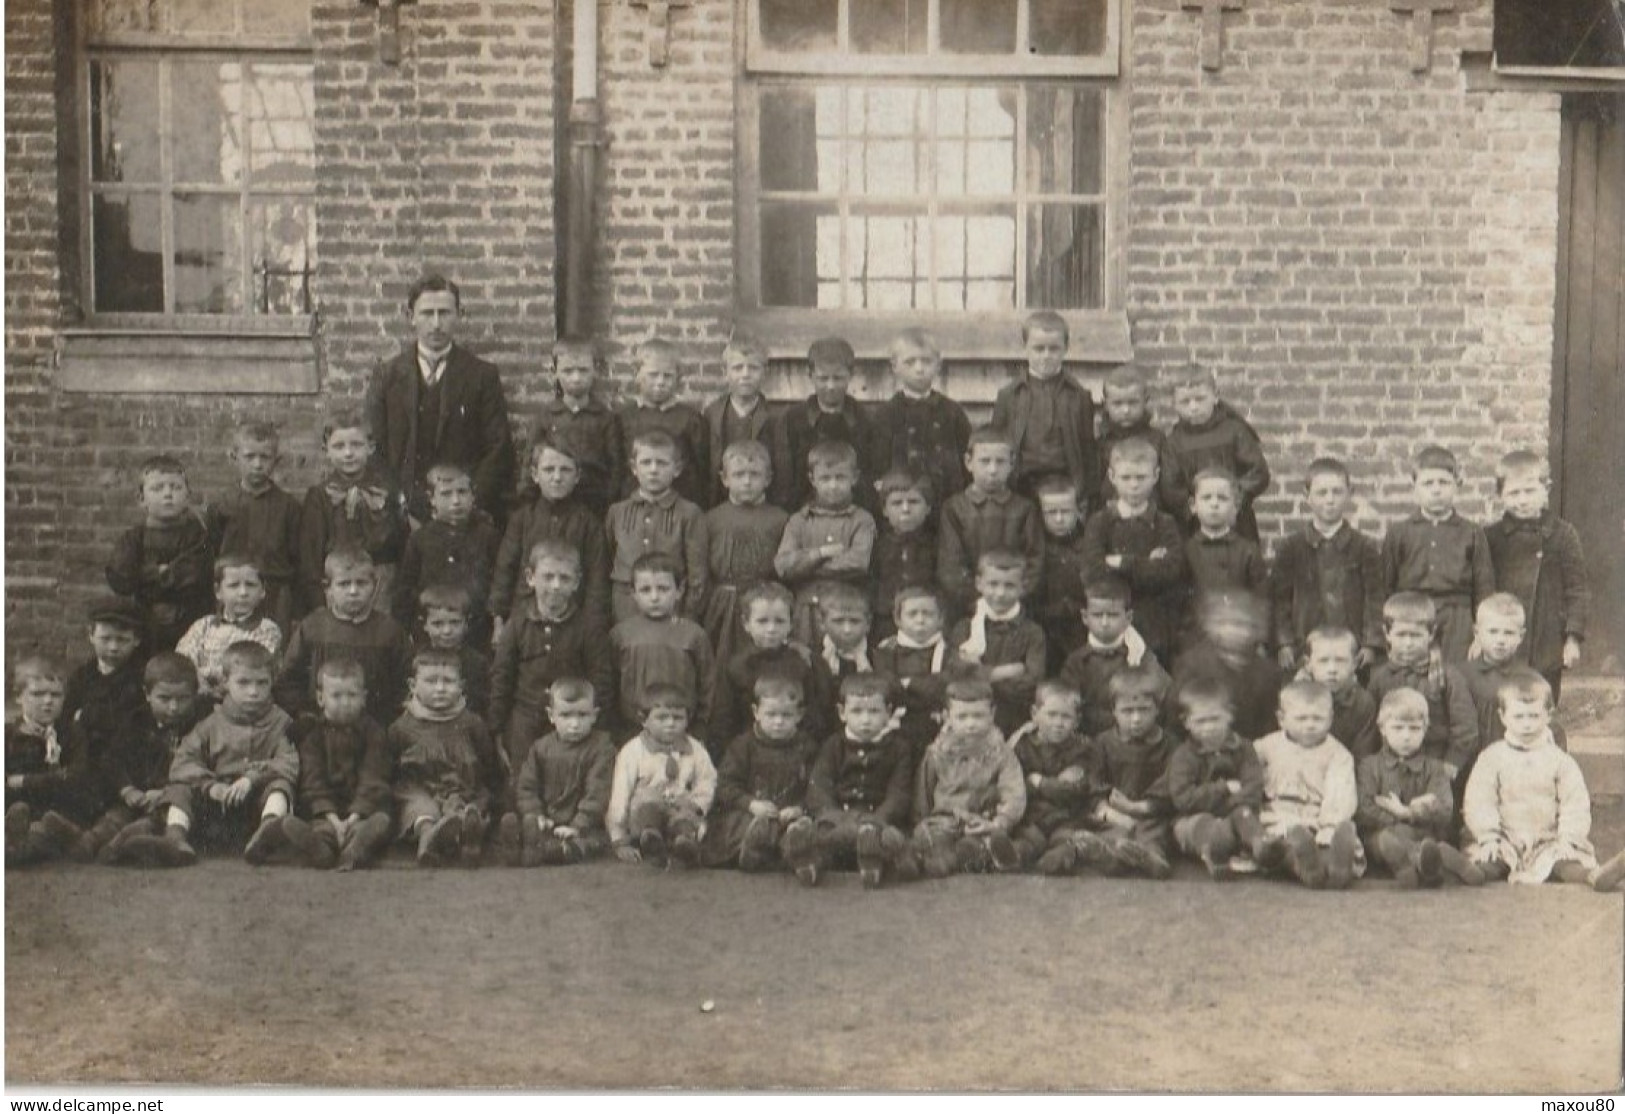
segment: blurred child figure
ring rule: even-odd
[[[610,562],[603,515],[578,494],[580,466],[575,456],[547,441],[532,445],[530,456],[531,477],[537,488],[534,500],[518,508],[510,517],[496,556],[489,605],[496,638],[512,614],[525,610],[533,598],[527,581],[536,544],[546,541],[560,542],[579,555],[583,581],[580,607],[600,626],[610,626]]]
[[[553,347],[555,395],[542,401],[530,434],[532,463],[539,445],[549,445],[570,458],[579,468],[579,481],[574,490],[578,499],[599,521],[621,493],[628,456],[620,419],[595,391],[599,378],[598,355],[593,341],[561,339]],[[524,553],[540,538],[520,539]]]
[[[1027,564],[1021,554],[994,549],[979,556],[975,580],[977,599],[973,615],[956,623],[948,639],[960,662],[985,668],[995,696],[999,731],[1012,732],[1026,720],[1037,684],[1043,678],[1048,649],[1043,629],[1023,614],[1021,600]]]
[[[915,781],[913,847],[925,875],[938,879],[959,872],[1014,871],[1020,867],[1020,857],[1011,835],[1026,809],[1026,792],[1020,763],[994,722],[994,691],[989,683],[977,677],[963,677],[948,684],[942,731],[921,759]]]
[[[1009,490],[1014,451],[1008,433],[995,427],[981,427],[972,433],[965,463],[972,476],[971,484],[945,501],[939,521],[938,584],[959,614],[969,614],[975,603],[974,583],[977,563],[983,554],[997,549],[1020,553],[1025,560],[1020,598],[1030,597],[1038,587],[1043,567],[1044,529],[1035,503]]]
[[[804,698],[795,681],[767,676],[756,683],[754,694],[754,725],[729,742],[718,772],[715,813],[702,848],[702,859],[708,866],[733,867],[749,872],[813,862],[815,858],[814,824],[804,807],[812,767],[818,751],[818,742],[801,728]]]
[[[698,624],[676,613],[683,591],[682,569],[675,559],[657,552],[640,557],[633,566],[632,585],[638,613],[614,626],[608,638],[615,654],[620,687],[619,706],[623,724],[640,723],[655,685],[674,685],[687,694],[684,727],[689,730],[688,712],[695,709],[692,731],[704,739],[709,721],[709,702],[714,683],[714,657],[708,640]]]
[[[1552,704],[1549,684],[1536,672],[1525,668],[1508,677],[1499,691],[1503,736],[1480,754],[1467,783],[1462,810],[1466,830],[1465,849],[1469,858],[1481,867],[1490,880],[1536,884],[1552,879],[1565,883],[1590,884],[1598,867],[1589,837],[1591,819],[1590,798],[1577,761],[1557,746],[1551,731]]]
[[[1110,679],[1126,668],[1142,666],[1167,680],[1167,674],[1132,626],[1133,614],[1131,592],[1126,582],[1118,576],[1106,575],[1091,578],[1083,588],[1082,624],[1087,633],[1083,643],[1068,655],[1059,674],[1060,681],[1082,696],[1081,727],[1086,736],[1098,735],[1113,725]]]
[[[611,701],[614,691],[614,657],[610,640],[588,620],[581,593],[582,577],[580,553],[561,541],[540,541],[531,549],[527,578],[527,602],[505,626],[495,648],[490,673],[490,726],[499,736],[511,769],[519,769],[534,742],[549,730],[548,710],[552,684],[565,679],[581,679],[590,684],[596,700]]]
[[[254,559],[245,552],[224,553],[214,563],[213,573],[216,613],[199,619],[191,625],[176,643],[175,650],[196,665],[203,693],[211,703],[224,698],[223,656],[228,647],[240,641],[251,641],[263,645],[275,658],[281,650],[284,633],[264,611],[266,592],[260,571]]]
[[[1117,497],[1090,516],[1085,526],[1083,546],[1085,564],[1091,579],[1107,575],[1121,576],[1132,586],[1138,629],[1152,652],[1162,660],[1171,660],[1175,630],[1183,615],[1186,575],[1183,541],[1176,519],[1152,505],[1160,468],[1156,449],[1143,439],[1129,438],[1113,446],[1108,474]]]
[[[1238,488],[1234,477],[1221,469],[1207,468],[1199,472],[1192,481],[1191,512],[1197,526],[1185,543],[1185,555],[1190,574],[1190,595],[1192,626],[1202,597],[1209,592],[1237,589],[1262,596],[1267,586],[1267,568],[1257,542],[1237,533]]]
[[[1309,633],[1323,626],[1352,630],[1358,641],[1358,667],[1369,668],[1382,646],[1381,611],[1384,589],[1379,543],[1354,528],[1348,518],[1351,505],[1351,481],[1346,466],[1339,460],[1322,456],[1309,465],[1306,485],[1310,519],[1300,531],[1288,535],[1276,553],[1269,585],[1273,607],[1274,641],[1282,670],[1291,670],[1301,663]]]
[[[632,569],[640,558],[654,554],[666,555],[678,562],[687,595],[680,601],[683,614],[696,619],[703,614],[708,591],[709,540],[704,513],[672,485],[682,472],[681,451],[671,436],[660,429],[653,429],[630,436],[632,447],[632,475],[637,487],[632,496],[612,506],[606,524],[611,566],[611,600],[613,617],[617,623],[637,615],[638,607],[633,598]]]
[[[1446,663],[1457,664],[1467,659],[1475,607],[1495,591],[1494,572],[1485,535],[1481,529],[1460,516],[1453,507],[1460,487],[1460,470],[1455,456],[1443,447],[1429,445],[1416,454],[1412,475],[1418,510],[1406,519],[1390,525],[1382,546],[1385,591],[1390,595],[1413,591],[1428,595],[1437,610],[1438,643]]]
[[[1044,681],[1037,686],[1031,720],[1011,737],[1010,743],[1026,780],[1027,807],[1012,837],[1025,868],[1037,866],[1042,874],[1063,874],[1073,869],[1079,856],[1079,846],[1093,846],[1096,857],[1099,853],[1098,839],[1087,830],[1103,792],[1094,780],[1089,742],[1079,731],[1079,698],[1076,691],[1057,681]]]
[[[743,645],[741,597],[754,586],[775,579],[774,562],[789,515],[766,501],[765,494],[773,473],[768,449],[756,440],[741,440],[718,452],[726,498],[706,513],[709,561],[709,590],[701,622],[712,642],[718,662],[728,662]]]
[[[1013,487],[1028,497],[1036,499],[1037,483],[1048,476],[1066,476],[1079,494],[1091,495],[1099,484],[1094,397],[1063,370],[1070,332],[1065,319],[1053,311],[1043,310],[1029,314],[1021,325],[1026,368],[1020,376],[1000,389],[995,401],[991,425],[1008,431],[1015,458]]]
[[[916,475],[930,476],[944,501],[964,488],[967,480],[963,464],[971,432],[970,420],[961,406],[934,389],[942,364],[942,354],[934,339],[924,329],[912,328],[901,331],[888,347],[892,373],[899,391],[878,407],[874,416],[876,435],[876,468],[881,472],[900,467]]]
[[[277,702],[294,716],[316,711],[316,682],[321,666],[332,657],[349,657],[361,662],[366,679],[367,713],[380,723],[392,722],[399,713],[413,656],[412,644],[398,623],[374,605],[378,597],[376,573],[370,557],[361,549],[343,549],[332,552],[324,559],[326,606],[305,616],[289,639],[282,669],[275,688]]]
[[[1260,540],[1253,505],[1269,486],[1271,477],[1261,441],[1246,419],[1228,403],[1220,400],[1215,375],[1210,369],[1190,364],[1174,373],[1173,398],[1177,419],[1166,437],[1174,473],[1169,484],[1178,506],[1186,517],[1187,532],[1194,532],[1196,525],[1194,513],[1195,477],[1206,468],[1217,468],[1234,476],[1239,490],[1235,531],[1256,544]]]
[[[650,685],[642,694],[642,730],[623,746],[616,756],[606,827],[617,858],[626,863],[642,862],[654,867],[699,865],[705,822],[717,788],[717,773],[704,744],[687,733],[690,695],[677,685],[662,682]]]
[[[146,458],[139,467],[141,479],[138,497],[144,521],[120,535],[106,568],[107,582],[113,591],[136,600],[151,650],[169,650],[193,622],[211,612],[213,605],[210,577],[215,557],[210,533],[201,514],[189,504],[189,487],[183,465],[173,457],[162,455]]]
[[[1517,451],[1503,455],[1496,469],[1497,491],[1505,509],[1502,519],[1484,528],[1496,587],[1520,599],[1530,630],[1517,658],[1535,668],[1552,686],[1554,706],[1559,698],[1563,670],[1574,668],[1580,660],[1591,596],[1579,535],[1572,525],[1549,511],[1550,474],[1546,460],[1533,452]]]
[[[708,432],[706,486],[702,508],[713,508],[727,501],[723,458],[727,449],[735,444],[756,443],[767,449],[776,442],[774,405],[763,396],[762,389],[767,369],[767,349],[758,339],[743,333],[735,333],[722,351],[727,390],[704,407],[703,416]]]
[[[548,717],[552,730],[535,740],[524,755],[514,785],[514,810],[502,818],[498,841],[506,864],[528,867],[579,863],[603,853],[610,845],[604,825],[610,797],[617,751],[608,733],[597,725],[600,709],[594,685],[578,677],[561,677],[548,686]]]
[[[877,484],[881,513],[871,564],[871,579],[874,586],[876,636],[883,638],[894,633],[893,616],[900,591],[909,588],[927,588],[936,591],[937,534],[932,516],[932,487],[929,479],[895,469],[886,473]]]
[[[70,740],[61,716],[66,691],[61,669],[47,658],[37,656],[20,659],[13,667],[13,690],[19,714],[16,722],[5,729],[5,863],[9,867],[69,853],[81,836],[78,826],[60,811],[83,812],[96,803],[82,800],[89,771],[78,738]]]
[[[1267,633],[1264,604],[1258,597],[1246,592],[1223,590],[1206,594],[1198,609],[1199,640],[1179,656],[1172,671],[1174,693],[1198,678],[1214,679],[1225,685],[1232,695],[1236,731],[1245,738],[1258,739],[1275,729],[1277,700],[1284,678],[1275,662],[1261,653]]]
[[[1476,609],[1473,646],[1475,653],[1458,667],[1477,712],[1479,750],[1503,736],[1499,705],[1499,689],[1512,675],[1526,667],[1518,663],[1526,632],[1524,609],[1517,597],[1509,593],[1499,592],[1486,598]],[[1566,749],[1566,741],[1560,729],[1554,726],[1554,735],[1560,748]]]
[[[1091,499],[1098,507],[1112,504],[1120,498],[1120,493],[1110,475],[1112,453],[1118,444],[1130,440],[1140,440],[1151,446],[1155,452],[1158,477],[1155,501],[1159,510],[1171,514],[1183,513],[1172,486],[1176,472],[1172,465],[1166,436],[1151,425],[1150,389],[1143,371],[1134,365],[1123,365],[1108,373],[1104,380],[1099,434],[1097,438],[1100,484],[1098,501]]]
[[[327,464],[325,480],[307,490],[301,515],[299,569],[303,578],[301,607],[309,612],[323,603],[326,558],[336,551],[358,549],[369,555],[381,607],[390,602],[394,571],[405,543],[408,529],[405,498],[376,456],[371,430],[360,410],[345,409],[331,415],[324,426],[322,442]]]
[[[1080,493],[1069,477],[1056,475],[1039,480],[1034,487],[1044,534],[1041,578],[1038,590],[1034,595],[1034,619],[1045,629],[1049,651],[1048,669],[1052,672],[1059,668],[1067,656],[1083,644],[1086,635],[1080,617],[1085,607],[1084,584],[1087,577],[1086,556],[1083,545],[1083,516],[1079,508]]]
[[[1257,869],[1251,858],[1264,833],[1259,818],[1263,793],[1263,771],[1251,742],[1233,731],[1234,715],[1229,691],[1222,684],[1207,678],[1186,686],[1176,697],[1177,708],[1185,739],[1168,760],[1166,789],[1174,810],[1173,835],[1178,849],[1200,861],[1213,879],[1222,880]]]
[[[296,722],[292,735],[299,754],[299,810],[281,819],[281,839],[311,868],[349,871],[370,865],[386,850],[390,839],[392,757],[384,728],[366,713],[365,673],[357,661],[340,658],[325,662],[317,675],[317,701],[321,715]]]
[[[260,571],[265,594],[264,612],[286,636],[299,616],[295,601],[299,563],[301,502],[278,485],[273,475],[280,460],[280,439],[275,425],[253,421],[236,427],[229,455],[238,475],[238,486],[209,509],[216,553],[237,553],[252,557]]]
[[[1428,721],[1427,699],[1413,689],[1401,688],[1388,692],[1377,715],[1382,739],[1382,749],[1359,760],[1357,768],[1359,803],[1355,818],[1368,856],[1384,864],[1403,888],[1441,885],[1447,873],[1467,885],[1481,885],[1485,880],[1483,872],[1450,843],[1454,803],[1451,772],[1442,762],[1425,756],[1421,748]]]
[[[897,735],[906,745],[915,763],[940,730],[940,717],[950,670],[958,656],[950,651],[944,630],[944,607],[934,590],[924,587],[903,588],[895,598],[895,634],[881,641],[872,658],[874,670],[896,686],[897,692],[890,700],[900,713],[896,726]]]
[[[102,768],[102,756],[116,752],[132,724],[139,721],[147,705],[143,677],[144,655],[141,651],[142,613],[134,602],[114,596],[95,599],[88,610],[88,638],[93,655],[67,676],[55,730],[60,756],[46,781],[58,783],[52,791],[53,805],[72,814],[86,790],[94,797],[98,789],[89,774]],[[45,741],[44,754],[57,753],[49,746],[50,733],[34,733]]]
[[[774,677],[795,682],[808,697],[804,700],[804,728],[813,734],[834,722],[833,707],[819,707],[811,652],[805,647],[790,641],[793,601],[790,591],[777,582],[765,581],[745,591],[741,605],[745,638],[728,662],[717,662],[714,694],[710,702],[710,726],[713,737],[728,741],[747,729],[752,720],[756,684],[765,677]],[[833,692],[826,698],[833,703]]]
[[[1093,773],[1098,795],[1093,818],[1101,843],[1077,841],[1077,865],[1104,869],[1110,873],[1134,872],[1161,879],[1172,873],[1168,859],[1170,810],[1166,774],[1174,743],[1158,722],[1159,709],[1167,690],[1163,676],[1145,667],[1131,667],[1115,675],[1109,683],[1114,725],[1091,741]]]
[[[508,772],[504,758],[482,720],[465,708],[460,662],[454,653],[425,649],[413,657],[406,710],[388,727],[387,741],[394,758],[393,788],[402,837],[416,841],[416,863],[421,867],[441,866],[460,861],[467,866],[478,866],[489,816],[504,798]]]
[[[1328,626],[1311,631],[1305,642],[1305,655],[1302,676],[1325,686],[1332,693],[1334,712],[1331,734],[1348,749],[1357,763],[1377,751],[1379,744],[1376,701],[1357,681],[1356,672],[1359,650],[1359,641],[1348,629]]]
[[[875,674],[854,674],[841,681],[838,709],[840,729],[824,740],[811,771],[805,805],[815,824],[814,856],[808,859],[798,840],[792,842],[788,855],[800,881],[815,886],[824,868],[857,866],[864,889],[878,888],[887,877],[899,882],[917,878],[919,868],[905,835],[915,773],[914,753],[892,728],[894,687],[888,678]]]
[[[1365,856],[1353,821],[1359,801],[1354,761],[1344,746],[1331,736],[1332,702],[1330,691],[1316,681],[1293,681],[1281,690],[1279,708],[1280,729],[1253,743],[1264,772],[1264,804],[1261,818],[1266,836],[1255,853],[1260,867],[1268,871],[1285,867],[1308,888],[1345,889],[1365,871]]]
[[[1368,690],[1379,706],[1389,692],[1402,687],[1420,692],[1428,702],[1429,716],[1423,744],[1424,754],[1452,766],[1454,780],[1463,788],[1466,769],[1480,749],[1478,719],[1470,690],[1458,667],[1437,662],[1433,649],[1433,635],[1436,612],[1432,598],[1416,591],[1393,594],[1383,605],[1384,633],[1389,657],[1373,669]]]
[[[804,507],[813,498],[809,452],[817,445],[828,442],[851,444],[858,458],[854,500],[873,515],[879,508],[874,489],[876,432],[873,423],[849,392],[857,360],[850,343],[837,336],[814,340],[807,354],[813,393],[806,401],[788,406],[776,417],[777,446],[772,500],[788,512]]]
[[[488,720],[490,679],[492,659],[482,643],[470,639],[470,618],[476,611],[468,590],[460,585],[441,582],[423,589],[418,596],[418,624],[424,635],[417,645],[458,655],[465,683],[465,699],[469,710]]]
[[[405,545],[394,585],[393,613],[402,627],[411,630],[418,618],[419,594],[424,588],[444,584],[461,588],[470,598],[465,620],[471,642],[487,647],[491,642],[492,623],[487,606],[500,536],[489,515],[475,506],[473,479],[463,466],[443,463],[432,466],[424,477],[429,496],[430,520],[412,532]]]
[[[671,477],[677,495],[699,509],[705,508],[711,473],[708,425],[698,409],[677,399],[680,380],[678,349],[662,338],[652,338],[638,345],[631,400],[620,406],[619,415],[624,442],[636,451],[636,441],[646,434],[659,432],[673,439],[675,470]],[[623,482],[622,496],[630,497],[643,486],[635,471]]]
[[[836,584],[863,585],[867,577],[876,534],[875,519],[852,500],[857,476],[857,451],[846,443],[828,442],[815,446],[807,456],[814,493],[812,502],[789,517],[773,564],[781,579],[796,591],[795,638],[804,644],[815,647],[821,643],[822,631],[818,624],[820,594]]]

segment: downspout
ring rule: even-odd
[[[592,331],[592,261],[596,240],[595,200],[598,192],[599,150],[603,141],[603,127],[598,98],[598,0],[575,0],[573,7],[573,44],[572,101],[569,116],[570,160],[567,193],[565,269],[563,289],[563,338],[587,339]]]

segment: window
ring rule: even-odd
[[[312,307],[311,274],[315,264],[313,92],[308,0],[89,0],[79,81],[83,148],[81,167],[82,306],[92,324],[261,332],[308,322]]]
[[[891,314],[1015,314],[1040,307],[1086,314],[1115,308],[1111,200],[1121,168],[1110,143],[1122,110],[1117,91],[1119,5],[1117,0],[750,0],[743,85],[741,295],[746,311],[835,311],[861,317]]]

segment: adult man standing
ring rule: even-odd
[[[420,524],[428,519],[428,495],[423,482],[429,468],[438,463],[457,463],[471,471],[477,505],[502,523],[515,465],[510,422],[498,368],[453,343],[461,317],[460,291],[454,282],[435,273],[420,279],[408,293],[407,308],[416,339],[400,355],[378,367],[367,387],[365,410],[375,442],[408,498],[408,513]]]

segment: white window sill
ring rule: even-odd
[[[285,332],[231,332],[209,333],[118,328],[77,328],[62,331],[57,349],[57,384],[64,392],[121,394],[201,393],[206,394],[315,394],[321,387],[316,339],[304,322]]]

